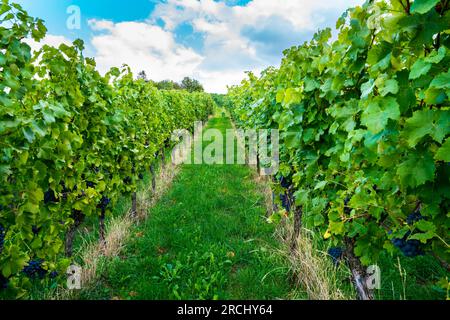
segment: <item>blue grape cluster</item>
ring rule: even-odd
[[[140,180],[143,180],[144,178],[144,174],[140,173],[138,177],[139,177]]]
[[[110,199],[104,196],[103,196],[100,202],[97,207],[98,208],[102,210],[102,211],[106,210],[107,207],[110,203]]]
[[[344,200],[344,205],[347,206],[348,206],[349,203],[351,199],[349,199],[351,198],[347,196]]]
[[[58,201],[58,199],[57,199],[54,191],[50,189],[44,193],[44,203],[46,204],[53,203],[57,203]]]
[[[279,179],[281,187],[283,187],[283,188],[287,189],[291,186],[291,182],[288,178],[281,176]]]
[[[348,215],[352,214],[351,213],[351,209],[352,210],[350,206],[349,208],[349,203],[351,200],[351,198],[350,197],[346,197],[344,200],[344,213]]]
[[[0,273],[0,290],[5,289],[7,289],[8,285],[8,279],[6,278]]]
[[[57,271],[53,271],[49,274],[50,278],[54,279],[54,278],[58,277],[58,272]]]
[[[280,197],[281,203],[282,201],[282,206],[286,211],[290,212],[291,207],[291,203],[289,198],[288,195],[284,194],[281,194]]]
[[[333,247],[328,250],[328,254],[332,259],[333,262],[336,266],[339,265],[341,258],[342,260],[343,254],[343,249],[339,247]]]
[[[47,273],[47,272],[42,266],[43,261],[39,259],[35,259],[37,260],[33,260],[29,261],[28,265],[24,267],[23,272],[24,273],[30,278],[32,278],[39,277],[40,279],[44,278]]]
[[[129,177],[124,178],[123,181],[124,184],[128,185],[132,183],[132,178],[128,176]]]
[[[90,188],[95,188],[96,183],[95,185],[95,183],[91,181],[87,181],[86,184],[87,187]]]
[[[414,257],[419,255],[423,255],[423,252],[421,248],[421,242],[415,239],[411,240],[406,239],[409,237],[410,233],[409,231],[402,239],[398,238],[392,239],[391,241],[395,247],[396,247],[402,252],[404,256],[409,257]]]
[[[408,225],[413,225],[414,223],[419,221],[423,219],[423,217],[420,212],[420,210],[416,210],[407,217],[406,221]]]
[[[32,231],[35,236],[37,236],[40,230],[40,228],[35,225],[33,226],[32,227]]]
[[[1,254],[3,250],[4,242],[6,231],[3,225],[0,224],[0,254]]]

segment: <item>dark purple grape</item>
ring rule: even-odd
[[[292,184],[292,182],[288,178],[281,176],[279,179],[281,187],[284,187],[282,188],[288,189]]]
[[[35,259],[37,260],[32,260],[24,267],[23,272],[26,275],[30,278],[35,278],[37,277],[41,279],[44,278],[47,273],[47,272],[42,266],[43,261],[40,259]]]
[[[406,221],[408,225],[413,225],[414,223],[419,221],[423,219],[423,217],[420,212],[420,210],[416,210],[407,217]]]
[[[88,188],[95,188],[95,184],[96,185],[94,182],[88,181],[87,180],[86,185]]]
[[[104,211],[110,203],[110,199],[104,196],[103,196],[100,202],[97,206],[97,208],[98,208]]]
[[[132,179],[131,177],[127,177],[123,179],[123,183],[127,185],[131,184],[132,183]]]
[[[333,247],[328,250],[328,253],[331,258],[332,258],[333,262],[336,266],[339,265],[341,258],[342,260],[343,254],[343,249],[339,247]]]
[[[350,202],[351,198],[347,196],[344,200],[344,205],[347,206],[348,206],[349,202]]]
[[[5,289],[7,289],[8,285],[8,279],[6,278],[0,273],[0,290]]]
[[[138,177],[139,177],[140,180],[143,180],[144,178],[144,174],[140,173]]]
[[[349,206],[349,202],[351,201],[351,198],[350,197],[346,197],[344,200],[344,212],[345,214],[350,215],[352,210],[353,209]]]
[[[71,218],[76,221],[81,221],[79,222],[83,221],[83,220],[85,216],[82,211],[74,209],[72,209],[72,211]]]
[[[407,232],[407,233],[402,239],[398,238],[395,238],[391,240],[392,244],[400,250],[404,256],[409,257],[413,257],[424,254],[422,248],[420,241],[414,239],[412,240],[408,240],[409,235],[410,237],[411,232]]]
[[[49,190],[44,193],[44,203],[47,204],[52,203],[56,203],[58,202],[58,198],[57,200],[54,190],[49,189]]]
[[[65,182],[63,181],[62,180],[60,184],[62,187],[62,193],[69,193],[70,191],[66,186]]]
[[[33,226],[32,227],[32,231],[35,236],[37,236],[40,230],[40,228],[39,228],[35,225]]]
[[[282,206],[286,211],[290,212],[291,206],[291,202],[289,198],[286,194],[281,194],[280,197],[281,203],[282,201]]]

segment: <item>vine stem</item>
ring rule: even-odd
[[[352,278],[354,286],[358,296],[358,300],[373,300],[373,292],[368,288],[366,280],[366,272],[364,268],[361,263],[360,259],[354,254],[354,241],[347,237],[343,240],[346,246],[345,255],[346,261],[352,273]]]

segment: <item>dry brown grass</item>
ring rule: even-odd
[[[267,217],[268,217],[274,213],[273,210],[273,202],[271,184],[271,178],[270,176],[266,176],[258,175],[256,171],[256,169],[254,172],[253,179],[258,188],[258,191],[263,195],[266,212]]]
[[[292,250],[293,228],[293,222],[289,219],[283,219],[277,227],[276,236],[282,243],[282,249],[275,252],[282,255],[288,263],[289,274],[292,276],[293,288],[291,296],[292,299],[297,299],[298,292],[305,292],[310,300],[348,300],[353,298],[340,289],[336,268],[329,258],[326,252],[320,251],[317,245],[316,235],[311,230],[302,229],[301,235],[297,239],[297,249]],[[259,190],[264,196],[264,201],[266,205],[268,215],[273,214],[272,194],[270,177],[258,175],[255,170],[254,180],[259,186]]]
[[[303,229],[300,235],[297,239],[297,248],[291,251],[292,227],[289,223],[284,226],[286,234],[285,239],[289,239],[284,241],[285,253],[290,264],[291,273],[294,277],[295,284],[305,290],[310,300],[348,300],[353,298],[349,296],[340,289],[336,269],[329,258],[326,252],[320,251],[314,239],[316,235],[311,231]]]
[[[164,170],[161,169],[157,171],[156,184],[156,190],[154,194],[150,186],[146,186],[137,193],[137,213],[136,217],[131,217],[131,208],[129,208],[127,213],[121,216],[110,219],[106,224],[106,243],[96,242],[85,239],[77,257],[81,262],[82,270],[81,279],[82,289],[90,288],[95,282],[98,276],[98,270],[102,261],[118,256],[122,250],[131,234],[132,226],[141,222],[148,218],[149,209],[153,206],[170,187],[174,179],[179,172],[180,168],[172,164],[169,157]],[[79,292],[73,290],[69,290],[64,286],[60,286],[52,292],[48,293],[45,299],[67,300],[74,299],[78,296]]]

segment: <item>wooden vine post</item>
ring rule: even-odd
[[[373,300],[373,291],[368,287],[367,282],[367,275],[366,270],[361,263],[359,258],[354,254],[354,241],[349,238],[345,238],[345,242],[346,248],[344,253],[347,264],[351,271],[352,275],[352,281],[356,291],[359,300]]]
[[[294,228],[292,240],[291,249],[292,251],[297,250],[298,246],[298,238],[299,238],[302,226],[302,218],[303,214],[302,207],[300,206],[296,207],[295,205],[293,215],[294,213]]]
[[[165,155],[165,149],[166,148],[162,147],[160,153],[161,153],[162,169],[163,170],[167,169],[166,168],[165,160],[166,162]]]
[[[99,229],[100,239],[100,243],[103,247],[106,246],[106,236],[105,217],[105,211],[107,211],[103,208],[102,207],[101,212],[99,219]]]
[[[132,201],[131,214],[132,218],[136,218],[137,214],[137,191],[133,192],[131,196],[132,196]]]
[[[154,195],[156,191],[156,179],[155,166],[154,161],[150,166],[151,179],[152,191]]]
[[[69,228],[69,229],[66,234],[65,249],[65,253],[66,257],[72,257],[73,255],[73,243],[75,236],[77,230],[84,220],[85,216],[82,212],[77,210],[73,210],[71,216],[71,217],[74,221],[74,222]]]

